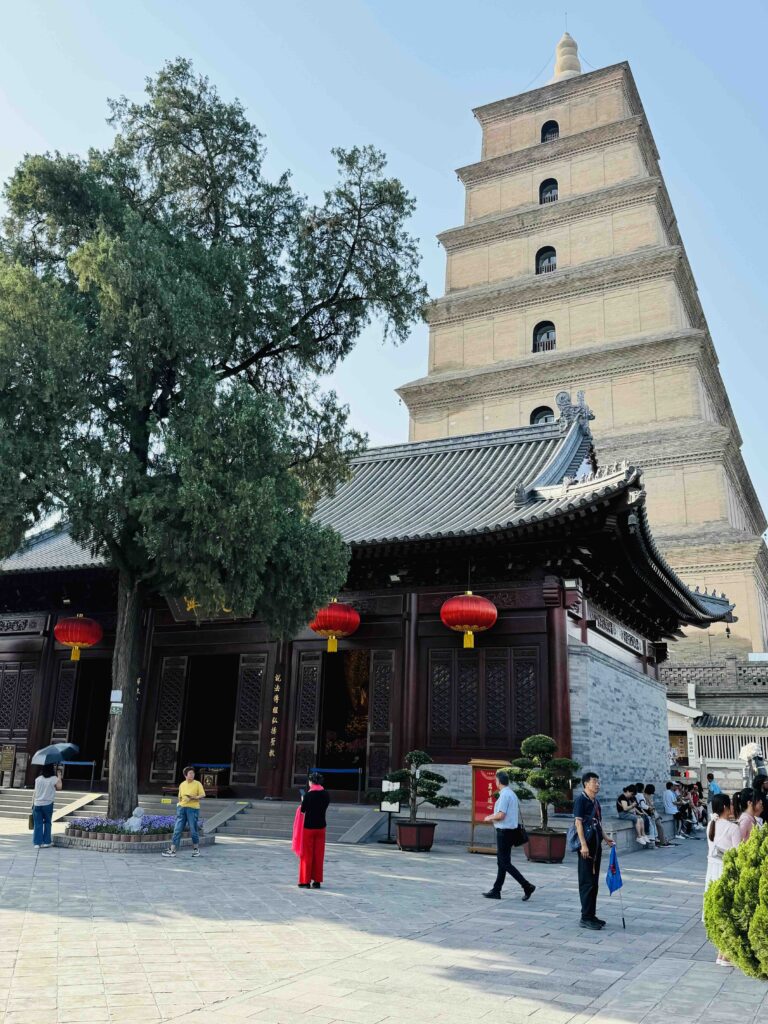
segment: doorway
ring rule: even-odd
[[[76,695],[70,735],[71,742],[79,747],[78,760],[87,761],[96,760],[94,779],[101,779],[106,735],[109,716],[112,681],[112,667],[110,658],[85,658],[80,661],[78,668]],[[74,781],[83,782],[90,786],[91,778],[91,768],[88,764],[66,767],[65,778],[70,782]]]
[[[318,749],[318,767],[328,769],[362,769],[364,785],[366,768],[370,675],[370,650],[345,650],[334,654],[323,653],[323,678]],[[335,774],[325,780],[327,786],[332,789],[357,791],[358,785],[358,774],[351,772]]]
[[[179,770],[186,765],[198,763],[227,764],[231,763],[239,668],[239,656],[235,654],[221,655],[199,655],[190,658],[180,752]]]

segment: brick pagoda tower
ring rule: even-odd
[[[596,418],[593,427],[601,463],[627,458],[644,468],[652,527],[666,557],[687,583],[727,592],[739,618],[728,641],[721,625],[687,639],[669,651],[673,660],[698,660],[765,649],[768,632],[768,553],[760,537],[767,524],[740,451],[741,437],[718,368],[717,357],[659,165],[658,154],[629,65],[625,62],[582,74],[575,41],[566,33],[558,45],[554,78],[545,86],[474,110],[483,131],[481,160],[457,170],[466,190],[464,224],[438,236],[447,253],[446,292],[429,308],[430,337],[428,375],[398,389],[411,416],[410,437],[414,441],[522,426],[558,415],[553,396],[561,389],[583,390]]]

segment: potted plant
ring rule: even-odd
[[[548,827],[548,804],[560,805],[569,800],[573,777],[579,769],[579,765],[570,758],[557,757],[557,743],[549,736],[537,734],[525,739],[521,745],[521,758],[511,761],[513,780],[525,786],[514,786],[518,797],[522,799],[537,799],[540,810],[540,826],[527,829],[529,840],[524,848],[528,861],[548,863],[560,863],[564,859],[566,848],[566,832]]]
[[[408,805],[410,816],[406,819],[396,819],[397,842],[401,850],[425,852],[429,851],[433,844],[437,822],[422,819],[417,821],[417,812],[419,807],[427,804],[437,808],[444,808],[458,805],[459,801],[453,798],[439,795],[439,791],[447,780],[443,776],[424,768],[425,765],[432,763],[432,759],[426,752],[417,750],[406,754],[403,768],[388,775],[386,780],[398,783],[400,788],[387,794],[387,800]]]

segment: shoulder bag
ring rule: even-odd
[[[524,825],[520,806],[518,803],[518,817],[519,823],[515,828],[510,830],[512,846],[517,847],[524,845],[529,842],[529,837]]]

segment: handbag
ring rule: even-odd
[[[566,845],[568,850],[572,852],[579,852],[581,848],[581,842],[574,821],[569,828],[566,837]],[[588,844],[592,837],[595,827],[595,815],[594,812],[591,816],[582,822],[582,826],[585,840]]]
[[[510,830],[511,843],[513,847],[517,847],[525,845],[529,841],[529,837],[524,825],[523,819],[519,809],[518,811],[519,822],[517,826]]]

